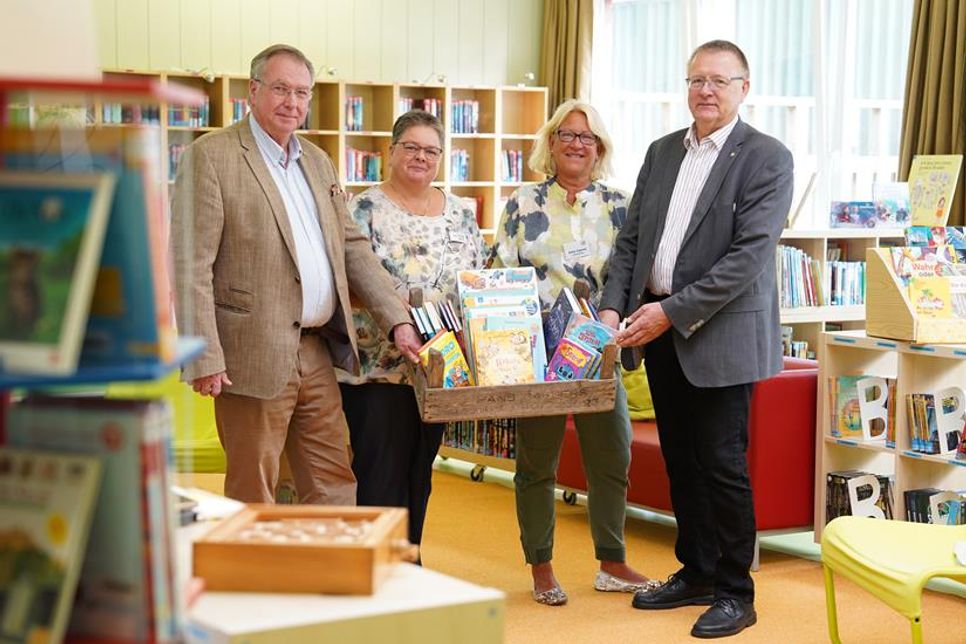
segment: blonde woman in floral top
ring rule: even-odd
[[[356,196],[349,204],[351,214],[394,281],[399,296],[407,299],[410,288],[421,287],[426,300],[457,299],[455,273],[458,269],[483,267],[487,251],[473,213],[457,198],[432,186],[442,154],[443,129],[438,119],[425,111],[413,110],[401,116],[394,125],[387,166],[390,178]],[[353,458],[352,469],[358,481],[357,498],[359,505],[394,506],[409,509],[409,541],[419,545],[431,487],[432,466],[442,438],[444,425],[424,425],[420,419],[405,360],[364,309],[353,310],[361,365],[359,378],[345,372],[338,372],[344,410],[349,427]]]
[[[551,177],[543,183],[521,187],[509,199],[497,230],[491,266],[533,266],[538,274],[541,305],[547,312],[563,286],[572,286],[578,277],[590,283],[593,301],[599,299],[613,243],[625,219],[628,200],[626,192],[604,186],[598,179],[608,174],[612,144],[595,109],[586,103],[568,99],[541,129],[529,163],[531,169]],[[625,563],[624,528],[631,434],[626,395],[618,373],[615,409],[609,412],[574,415],[588,486],[588,511],[596,558],[601,562],[593,586],[600,591],[632,592],[655,584]],[[537,418],[522,418],[517,420],[515,491],[522,546],[533,577],[533,598],[540,604],[563,605],[568,598],[555,577],[552,566],[555,472],[563,439],[566,415]]]

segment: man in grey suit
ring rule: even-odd
[[[359,362],[349,299],[350,288],[404,355],[416,362],[420,342],[404,305],[368,241],[351,221],[333,164],[322,150],[294,133],[305,119],[313,93],[314,75],[311,63],[298,49],[275,44],[252,59],[249,95],[251,114],[234,125],[201,137],[186,150],[178,172],[172,208],[179,331],[204,337],[207,345],[201,358],[185,367],[183,376],[200,394],[214,396],[217,430],[227,458],[225,495],[247,502],[272,502],[283,450],[288,459],[298,495],[303,503],[355,505],[356,481],[349,463],[348,432],[333,366],[357,373]]]
[[[749,573],[754,551],[756,526],[746,458],[748,412],[753,383],[777,373],[782,365],[775,263],[776,246],[792,200],[793,168],[791,153],[779,142],[739,120],[738,109],[749,89],[749,70],[745,56],[734,43],[717,40],[700,45],[689,59],[687,85],[693,125],[652,142],[641,169],[625,223],[616,242],[600,307],[602,320],[616,328],[621,317],[626,315],[618,344],[643,350],[678,529],[676,555],[683,567],[658,588],[637,592],[632,603],[638,609],[659,609],[690,605],[711,605],[692,626],[692,636],[721,637],[737,633],[755,623],[754,584]]]

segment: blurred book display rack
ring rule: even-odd
[[[163,153],[156,126],[90,128],[86,115],[108,101],[130,101],[145,105],[200,104],[200,92],[141,79],[95,81],[0,78],[0,425],[0,442],[15,450],[34,450],[51,475],[60,487],[70,486],[68,474],[78,468],[65,459],[87,457],[98,464],[103,474],[87,505],[93,513],[85,549],[79,534],[70,537],[77,547],[70,565],[78,572],[76,594],[66,587],[67,609],[54,625],[43,619],[47,597],[27,574],[0,580],[0,614],[4,638],[13,641],[59,641],[61,637],[134,641],[175,641],[180,639],[183,598],[177,576],[173,543],[174,507],[167,484],[172,415],[165,401],[119,401],[92,395],[66,395],[57,387],[159,378],[199,355],[204,345],[200,339],[176,337],[166,259],[168,217],[166,187],[161,172]],[[65,514],[62,530],[88,530],[76,514]],[[26,122],[20,118],[26,109],[33,117]]]

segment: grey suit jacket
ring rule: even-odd
[[[266,399],[277,397],[292,375],[299,345],[302,292],[292,232],[283,201],[245,118],[237,124],[199,138],[183,155],[173,195],[172,244],[175,262],[177,315],[180,333],[202,336],[208,344],[202,357],[184,368],[183,376],[186,381],[225,370],[233,383],[226,391]],[[331,194],[340,185],[329,157],[311,142],[299,138],[304,152],[299,161],[315,198],[321,229],[332,268],[338,301],[335,313],[324,331],[335,366],[358,373],[358,356],[349,300],[351,288],[385,332],[410,317],[369,242],[351,220],[342,194]]]
[[[793,181],[792,155],[781,143],[739,120],[722,148],[696,204],[674,268],[672,294],[661,303],[672,324],[675,347],[685,376],[695,386],[716,387],[752,382],[769,377],[781,369],[779,310],[776,283],[775,250],[791,204]],[[670,198],[686,151],[683,143],[684,129],[654,141],[647,152],[628,211],[628,217],[616,241],[600,307],[628,315],[643,304],[643,295],[665,224]]]

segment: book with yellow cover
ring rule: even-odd
[[[963,157],[962,155],[953,154],[949,155],[916,155],[913,160],[908,178],[911,215],[911,225],[916,226],[945,226],[948,218],[953,199]]]
[[[452,331],[444,331],[437,334],[423,345],[419,352],[423,366],[428,366],[430,350],[437,350],[442,356],[444,361],[443,376],[443,388],[453,388],[473,385],[472,375],[461,349]]]
[[[530,336],[525,328],[492,329],[481,328],[473,333],[473,349],[477,378],[479,386],[509,385],[535,382]]]

